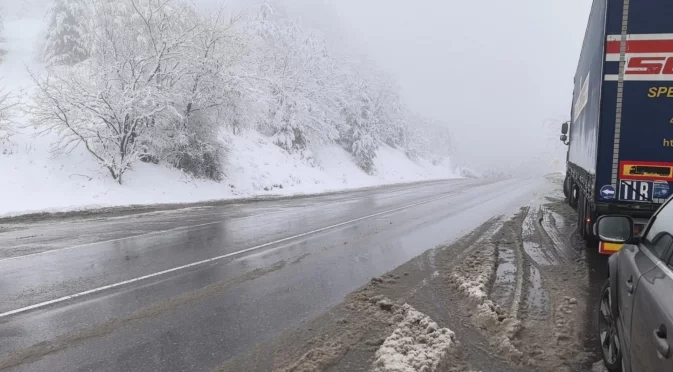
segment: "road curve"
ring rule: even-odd
[[[455,180],[365,190],[321,196],[204,207],[113,217],[5,225],[0,232],[0,370],[35,371],[208,370],[321,314],[371,278],[384,273],[435,246],[456,239],[495,215],[509,214],[546,192],[550,185],[543,178],[493,181]]]

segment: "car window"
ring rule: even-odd
[[[653,237],[651,241],[646,241],[645,243],[646,247],[650,249],[656,256],[662,259],[664,258],[668,248],[673,241],[673,236],[666,232],[662,232]]]
[[[658,257],[663,258],[666,253],[668,248],[673,241],[673,236],[669,233],[673,231],[673,206],[671,203],[667,203],[659,212],[656,216],[656,218],[649,228],[643,241],[644,245]]]

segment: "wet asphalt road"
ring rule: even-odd
[[[187,371],[213,370],[223,362],[313,318],[341,301],[345,295],[377,276],[437,245],[457,239],[494,215],[511,214],[554,187],[542,178],[504,181],[457,180],[381,188],[322,196],[194,208],[106,218],[2,225],[0,231],[0,369],[23,371],[116,371],[120,370]]]

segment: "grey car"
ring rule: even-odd
[[[602,289],[598,316],[599,336],[604,362],[609,371],[642,372],[673,371],[673,278],[673,199],[669,199],[651,219],[640,237],[633,237],[633,220],[626,216],[604,216],[597,219],[596,232],[601,241],[612,243],[624,243],[623,249],[609,258],[609,277]]]

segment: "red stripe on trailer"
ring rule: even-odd
[[[673,39],[669,40],[626,40],[626,53],[673,53]],[[608,41],[606,47],[606,52],[609,54],[619,54],[621,51],[621,41]]]

